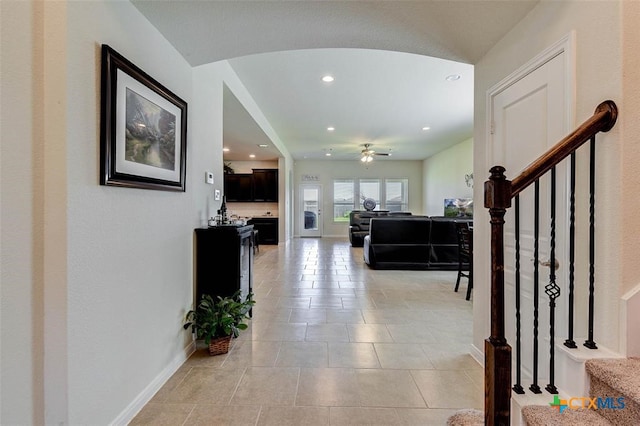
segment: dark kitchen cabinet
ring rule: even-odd
[[[278,202],[278,170],[274,169],[253,169],[253,200],[259,202]]]
[[[251,239],[254,226],[249,225],[245,226],[224,225],[207,228],[199,228],[195,230],[196,246],[196,306],[203,294],[210,294],[214,299],[218,296],[224,297],[231,296],[240,289],[243,298],[252,291],[253,275],[253,252]]]
[[[224,191],[227,201],[238,202],[253,201],[253,178],[252,174],[224,174]]]
[[[277,245],[279,240],[278,235],[278,218],[268,217],[260,217],[256,218],[252,218],[247,222],[255,227],[253,228],[258,231],[258,243],[266,245]]]

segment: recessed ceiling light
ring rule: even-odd
[[[333,127],[327,127],[327,131],[333,131],[336,129]]]
[[[424,131],[430,130],[430,127],[426,126],[421,129]]]
[[[251,158],[255,158],[256,157],[255,154],[250,154],[249,157]]]
[[[334,77],[330,75],[326,75],[322,77],[322,81],[328,83],[332,82],[334,81]]]
[[[445,77],[445,80],[450,81],[456,81],[460,79],[462,77],[458,74],[452,74]]]
[[[225,147],[223,148],[223,152],[228,152],[231,150],[229,148]]]
[[[268,148],[268,144],[259,144],[258,147],[263,148]]]

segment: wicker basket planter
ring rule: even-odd
[[[210,341],[209,346],[209,354],[212,356],[217,355],[224,354],[228,353],[229,349],[230,343],[232,336],[225,336],[223,337],[215,338]]]
[[[190,310],[185,317],[184,329],[191,329],[197,340],[203,340],[209,347],[210,355],[228,354],[231,339],[238,336],[240,331],[249,328],[244,320],[250,318],[251,309],[255,302],[251,299],[254,294],[250,293],[243,299],[239,290],[231,297],[225,297],[217,296],[215,300],[211,295],[204,294],[196,310]]]

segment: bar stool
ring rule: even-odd
[[[457,292],[459,288],[461,278],[465,276],[468,280],[468,284],[466,296],[466,300],[470,300],[471,292],[473,288],[473,230],[467,222],[456,222],[456,227],[458,243],[458,272],[457,279],[454,291]]]
[[[253,254],[255,255],[258,251],[259,253],[259,231],[255,229],[252,232],[252,237],[251,241],[253,249]]]

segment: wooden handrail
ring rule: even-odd
[[[592,137],[599,132],[607,132],[613,127],[617,119],[618,112],[616,104],[610,99],[599,104],[592,116],[573,132],[564,138],[544,154],[528,166],[516,177],[511,181],[511,196],[514,197],[557,164],[573,152]]]
[[[485,182],[485,207],[489,209],[491,229],[491,287],[490,292],[491,314],[491,336],[485,340],[485,425],[510,425],[511,371],[511,348],[505,337],[504,280],[504,217],[507,209],[511,207],[511,199],[551,169],[587,141],[594,137],[599,132],[607,132],[613,127],[617,119],[617,106],[613,101],[607,100],[598,105],[593,116],[586,120],[583,124],[523,170],[513,181],[507,180],[502,166],[491,167],[489,180]]]

